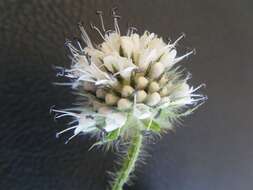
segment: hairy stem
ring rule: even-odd
[[[136,134],[136,136],[132,138],[132,140],[129,146],[126,157],[123,160],[122,168],[117,173],[117,175],[112,187],[112,190],[123,190],[123,186],[129,179],[129,177],[130,173],[134,171],[136,162],[141,151],[143,136],[139,133],[140,134]]]

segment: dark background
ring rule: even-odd
[[[252,60],[253,14],[253,4],[251,0],[204,0],[133,0],[129,1],[81,0],[57,0],[53,1],[45,0],[0,0],[0,161],[0,189],[11,190],[101,190],[106,188],[108,179],[107,170],[113,170],[115,155],[111,152],[106,153],[96,149],[88,152],[88,148],[95,141],[83,136],[77,137],[67,145],[63,145],[66,135],[59,139],[55,139],[55,133],[65,127],[64,121],[54,122],[53,116],[49,114],[49,106],[68,107],[76,100],[68,88],[53,86],[52,82],[57,81],[52,65],[68,66],[70,62],[67,58],[64,43],[65,39],[80,35],[75,24],[82,20],[89,29],[89,21],[98,22],[94,10],[104,10],[106,26],[111,26],[110,9],[118,5],[122,18],[120,22],[121,31],[125,31],[128,21],[138,28],[141,34],[145,29],[155,32],[164,37],[171,37],[174,41],[183,31],[187,35],[181,45],[197,48],[197,55],[190,58],[185,64],[187,68],[193,75],[192,84],[197,85],[203,82],[207,84],[207,88],[202,91],[209,96],[209,100],[196,113],[185,120],[182,127],[177,128],[176,133],[169,133],[155,144],[151,144],[147,151],[153,156],[145,158],[147,165],[140,165],[136,171],[137,179],[134,185],[125,189],[139,190],[253,190],[253,152],[252,148],[253,138],[253,130],[252,126],[253,116]],[[95,42],[98,37],[92,32],[91,36]]]

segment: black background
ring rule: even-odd
[[[129,1],[83,0],[57,0],[53,1],[45,0],[41,1],[29,0],[0,0],[0,161],[0,189],[14,190],[71,190],[101,190],[106,188],[108,177],[105,171],[113,169],[115,155],[111,152],[106,153],[95,149],[88,153],[88,148],[95,141],[83,136],[77,137],[67,145],[63,145],[66,135],[59,139],[55,139],[55,133],[66,126],[63,122],[54,122],[53,117],[49,113],[49,106],[68,107],[73,103],[75,98],[68,88],[53,86],[52,82],[57,81],[52,65],[68,66],[69,62],[63,45],[66,38],[72,38],[79,35],[76,23],[82,20],[88,28],[90,21],[98,23],[95,13],[96,10],[104,10],[106,26],[111,26],[110,9],[116,5],[119,9],[122,18],[120,22],[121,30],[125,32],[128,21],[138,28],[141,34],[145,29],[155,32],[164,37],[171,37],[174,41],[183,31],[187,35],[181,45],[197,48],[197,54],[184,62],[185,66],[193,75],[192,84],[197,85],[203,82],[207,84],[207,88],[202,91],[209,96],[209,100],[196,113],[185,120],[182,127],[177,128],[176,133],[169,133],[155,144],[151,144],[146,150],[153,156],[145,158],[147,165],[141,165],[137,168],[135,184],[125,189],[143,190],[251,190],[253,186],[253,153],[252,146],[253,140],[252,115],[253,98],[252,77],[253,65],[252,61],[253,7],[252,1],[220,0],[133,0]],[[94,32],[90,34],[93,40],[97,41],[98,37]]]

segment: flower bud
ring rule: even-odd
[[[131,86],[127,85],[126,85],[124,86],[123,87],[121,93],[122,97],[129,97],[134,91],[134,90]]]
[[[106,91],[104,89],[100,88],[96,90],[96,97],[101,98],[99,99],[104,99],[106,94]]]
[[[157,92],[159,89],[160,88],[158,83],[153,81],[153,82],[150,83],[148,88],[148,92],[150,93]]]
[[[164,71],[164,69],[165,69],[163,64],[161,62],[158,62],[154,63],[151,67],[149,74],[150,78],[155,79],[159,78]]]
[[[132,104],[128,99],[122,98],[117,102],[118,109],[122,110],[129,109],[130,108]]]
[[[139,89],[143,89],[148,85],[148,81],[145,77],[141,76],[138,78],[137,77],[136,84],[136,88]]]
[[[143,90],[140,90],[136,92],[136,99],[137,103],[143,102],[146,98],[147,97],[147,93]]]
[[[160,93],[155,92],[153,93],[149,96],[148,96],[146,101],[147,105],[151,106],[155,106],[156,105],[160,102],[161,98],[159,94]]]
[[[110,106],[115,105],[116,105],[116,104],[119,99],[119,97],[113,94],[109,93],[107,93],[105,97],[105,101],[107,105],[112,105]]]

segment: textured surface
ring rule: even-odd
[[[225,189],[236,190],[240,189],[249,190],[253,189],[253,154],[252,147],[253,139],[252,116],[253,112],[252,61],[253,14],[252,9],[253,5],[252,1],[220,0],[211,1],[195,0],[191,1],[181,0],[153,0],[109,1],[95,0],[86,1],[57,0],[53,1],[45,0],[0,0],[0,7],[0,112],[1,117],[0,130],[0,189],[17,190],[59,190],[79,190],[83,189],[94,190],[105,189],[107,178],[106,171],[113,168],[114,153],[104,153],[98,150],[87,151],[92,141],[83,135],[75,139],[69,145],[64,145],[64,137],[60,139],[55,139],[55,132],[65,127],[63,122],[54,122],[49,113],[49,106],[67,107],[75,100],[67,88],[52,86],[52,82],[57,80],[52,65],[68,66],[69,62],[63,45],[65,38],[72,38],[79,34],[75,24],[82,19],[87,26],[91,20],[97,24],[97,19],[94,13],[97,8],[109,14],[109,9],[117,4],[122,15],[121,24],[122,31],[125,30],[127,21],[138,27],[140,32],[146,29],[174,39],[182,32],[186,32],[187,36],[182,45],[197,48],[197,55],[189,59],[185,66],[193,73],[192,84],[206,83],[208,87],[204,91],[209,97],[208,102],[193,115],[184,122],[184,127],[178,128],[176,133],[166,135],[148,150],[152,156],[146,159],[148,164],[140,166],[136,174],[138,178],[134,185],[125,189],[140,190],[165,190],[169,189],[184,190],[221,190]],[[111,25],[111,17],[105,16],[106,24]],[[92,39],[99,39],[96,35],[92,34]]]

